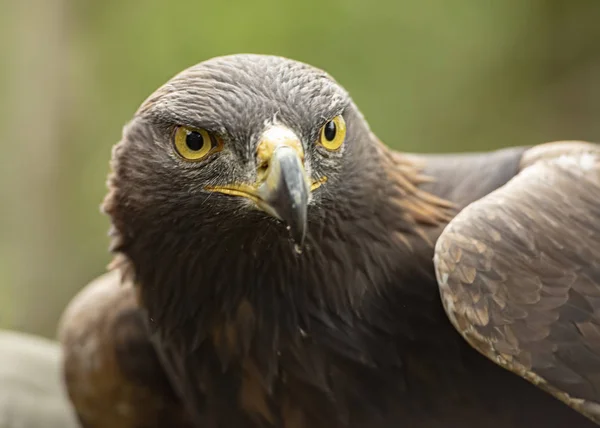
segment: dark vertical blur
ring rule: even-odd
[[[111,146],[120,138],[120,131],[140,102],[155,88],[183,68],[213,56],[239,52],[280,54],[325,68],[349,90],[379,137],[396,149],[410,151],[451,151],[486,150],[509,145],[533,144],[555,139],[600,139],[600,2],[596,0],[505,0],[501,2],[458,0],[401,1],[315,0],[280,2],[273,0],[244,1],[76,0],[3,0],[0,11],[0,325],[53,336],[58,316],[69,298],[90,279],[103,271],[108,260],[107,220],[97,210],[104,194]]]

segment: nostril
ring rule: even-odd
[[[267,160],[261,160],[263,161],[259,161],[259,163],[257,167],[257,182],[263,182],[266,177],[267,172],[269,165],[269,161]]]

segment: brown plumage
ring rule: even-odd
[[[539,146],[529,151],[522,160],[523,171],[506,185],[463,210],[448,226],[438,241],[435,262],[443,303],[453,324],[471,345],[498,364],[529,380],[600,423],[600,146],[582,143]]]
[[[127,299],[89,297],[102,322],[85,309],[79,321],[65,322],[66,369],[73,403],[90,426],[102,427],[112,399],[102,381],[110,382],[119,392],[132,383],[144,386],[125,396],[135,406],[154,400],[180,416],[182,402],[196,427],[417,427],[592,427],[593,423],[530,382],[545,375],[534,362],[543,350],[562,351],[589,378],[598,350],[585,344],[594,337],[589,308],[598,284],[597,222],[599,202],[593,199],[598,146],[577,144],[511,149],[485,154],[430,156],[394,153],[378,141],[347,94],[330,76],[307,65],[277,57],[238,55],[209,60],[180,73],[148,98],[125,129],[122,141],[114,148],[109,193],[104,206],[113,222],[115,266],[134,290]],[[143,353],[132,347],[120,359],[106,358],[108,378],[94,379],[72,351],[76,342],[94,336],[107,356],[115,353],[115,335],[103,327],[125,310],[137,313],[136,334],[121,343],[144,343]],[[562,298],[577,278],[587,278],[584,291],[568,292],[564,325],[552,313],[517,305],[534,304],[542,280],[564,270],[567,283],[543,285]],[[563,366],[557,365],[543,388],[573,394]],[[507,366],[527,381],[483,357],[477,349],[501,364],[515,354],[514,345],[521,346],[528,370]],[[445,306],[454,324],[471,345],[456,332],[442,306],[433,262],[435,242],[449,223],[436,247],[437,270]],[[149,372],[163,377],[162,367],[170,380],[152,388],[143,382]],[[564,263],[543,277],[545,257],[556,258]],[[557,181],[547,194],[540,193],[540,176]],[[586,406],[573,406],[585,414],[597,397],[587,389]],[[559,333],[543,336],[544,322],[554,322]],[[511,237],[522,223],[533,238]],[[573,226],[569,234],[546,230],[560,224]],[[123,368],[139,365],[148,369],[128,376]],[[89,388],[94,399],[85,404],[83,388]],[[495,273],[495,283],[485,280],[487,271]],[[179,426],[175,419],[155,426]],[[111,286],[115,291],[120,278],[113,275]],[[147,323],[148,340],[144,340],[143,320]],[[583,245],[569,247],[576,237]],[[566,340],[566,349],[553,340]],[[576,333],[571,323],[582,322]],[[92,406],[99,399],[106,408]],[[536,217],[526,217],[537,206]],[[537,314],[528,325],[527,314]],[[173,401],[173,389],[182,401]],[[136,426],[131,419],[121,426]],[[576,200],[580,209],[568,208]]]
[[[59,335],[64,351],[64,371],[66,386],[82,427],[87,428],[148,428],[171,427],[179,428],[192,427],[160,364],[148,337],[141,312],[135,300],[134,288],[128,283],[121,284],[119,273],[114,271],[101,276],[91,283],[75,297],[63,315],[59,328]]]

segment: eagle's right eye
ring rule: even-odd
[[[223,144],[221,139],[213,135],[204,129],[190,128],[183,126],[179,126],[176,130],[174,136],[174,146],[178,154],[183,158],[189,161],[199,161],[205,158],[209,155],[222,150]]]

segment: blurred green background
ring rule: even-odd
[[[103,272],[108,261],[107,219],[99,213],[111,147],[120,137],[121,128],[148,94],[181,69],[213,56],[239,52],[269,53],[291,57],[324,68],[348,89],[380,138],[396,149],[420,152],[482,150],[562,139],[600,140],[600,0],[454,0],[368,1],[351,0],[243,1],[23,0],[0,3],[0,280],[0,326],[54,336],[58,317],[69,299],[89,280]]]

